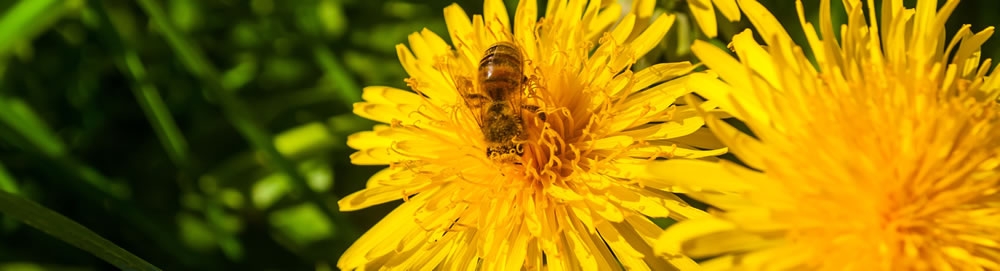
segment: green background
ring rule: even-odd
[[[331,270],[345,248],[399,202],[348,213],[337,212],[336,200],[362,188],[367,178],[381,167],[351,165],[345,139],[352,133],[372,128],[373,122],[352,115],[351,104],[360,100],[362,86],[385,85],[404,88],[405,73],[396,59],[394,45],[406,42],[406,35],[426,27],[447,38],[441,10],[452,1],[320,0],[8,0],[0,2],[0,190],[6,191],[0,207],[0,270],[103,270],[115,267],[90,252],[113,251],[107,244],[81,251],[73,239],[88,234],[32,207],[28,199],[69,218],[155,266],[167,270]],[[636,66],[657,62],[692,60],[686,45],[701,35],[683,15],[662,44]],[[948,28],[954,30],[962,23],[972,24],[974,32],[1000,23],[1000,2],[965,1],[953,15]],[[801,42],[801,33],[792,0],[763,1]],[[659,0],[658,11],[687,13],[684,1]],[[722,37],[715,42],[724,46],[727,38],[747,25],[720,23]],[[1000,43],[994,38],[983,47],[985,57],[1000,57]],[[482,1],[459,3],[470,13],[481,13]],[[818,1],[808,0],[805,5],[815,23]],[[837,13],[834,17],[841,23],[845,14]],[[505,1],[512,10],[517,1]],[[46,233],[18,222],[25,221]]]

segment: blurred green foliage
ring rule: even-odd
[[[352,115],[351,104],[360,100],[362,86],[383,85],[404,88],[405,73],[396,59],[394,45],[406,42],[406,36],[425,27],[448,39],[441,10],[453,1],[352,0],[0,0],[0,180],[0,189],[54,210],[156,266],[168,270],[331,270],[342,251],[393,207],[393,203],[349,213],[337,212],[336,199],[363,188],[366,179],[380,167],[351,166],[345,140],[351,133],[372,128],[373,122]],[[111,266],[91,254],[18,222],[10,215],[0,215],[0,270],[43,268],[63,270],[99,270]],[[693,60],[685,46],[700,36],[683,14],[666,40],[636,66],[665,61]],[[950,30],[969,22],[975,31],[1000,22],[998,3],[965,1],[951,20]],[[791,0],[764,1],[801,42],[800,30]],[[719,45],[748,24],[721,24]],[[659,0],[659,11],[686,12],[683,1]],[[1000,44],[994,39],[987,43],[984,56],[1000,57]],[[459,3],[470,13],[481,13],[482,1]],[[813,22],[818,1],[805,1]],[[506,0],[512,9],[518,1]]]

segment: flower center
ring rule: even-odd
[[[589,167],[583,162],[589,150],[582,144],[588,136],[592,119],[592,113],[588,107],[590,99],[580,91],[583,87],[572,75],[560,70],[548,77],[556,79],[547,82],[541,74],[533,75],[527,87],[528,101],[532,101],[540,106],[544,119],[530,114],[523,115],[525,132],[527,137],[524,143],[524,153],[521,160],[525,179],[537,185],[545,186],[553,184],[563,186],[569,177]]]

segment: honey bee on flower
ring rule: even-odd
[[[524,152],[522,143],[526,138],[523,111],[527,110],[531,114],[535,114],[540,120],[544,120],[544,114],[537,105],[524,104],[524,88],[528,79],[522,72],[523,64],[521,51],[514,43],[502,41],[489,46],[479,64],[476,84],[467,77],[452,72],[457,88],[467,107],[472,113],[482,131],[486,145],[486,154],[490,159],[501,162],[519,162],[521,156]]]
[[[361,237],[342,256],[337,266],[342,269],[439,269],[443,270],[494,269],[640,269],[673,270],[696,265],[685,256],[656,257],[651,247],[661,230],[650,218],[670,218],[678,220],[706,215],[671,193],[697,183],[676,183],[669,175],[653,174],[649,169],[665,159],[711,159],[727,150],[705,129],[698,110],[714,110],[711,101],[698,107],[673,102],[690,93],[683,81],[696,67],[688,63],[661,63],[633,72],[631,65],[658,44],[672,24],[674,15],[653,16],[652,1],[635,1],[630,13],[620,20],[622,8],[614,1],[550,1],[540,19],[535,1],[520,1],[512,19],[500,0],[486,0],[483,15],[468,16],[457,4],[445,8],[445,17],[452,46],[428,29],[409,36],[409,46],[397,45],[397,54],[410,77],[406,82],[412,91],[383,87],[367,87],[363,94],[364,101],[355,105],[355,114],[384,123],[349,137],[348,145],[358,150],[351,158],[354,164],[390,166],[371,177],[366,188],[340,200],[341,211],[351,211],[400,199],[404,202]]]

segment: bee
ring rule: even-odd
[[[528,79],[522,71],[523,59],[521,51],[513,42],[499,42],[490,46],[484,53],[479,63],[477,74],[477,84],[473,84],[467,77],[460,77],[457,81],[457,87],[467,106],[473,114],[482,132],[486,146],[486,156],[495,161],[517,163],[524,152],[522,144],[527,138],[524,129],[523,110],[535,113],[544,122],[544,114],[537,105],[523,104],[524,88],[527,84]]]

